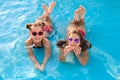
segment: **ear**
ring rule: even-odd
[[[33,24],[28,24],[27,23],[26,28],[30,30],[30,28],[32,25]]]

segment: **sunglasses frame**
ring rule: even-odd
[[[79,43],[80,41],[80,39],[76,38],[74,40],[75,43]],[[68,41],[71,42],[73,41],[73,38],[68,38]],[[70,41],[70,39],[71,39],[71,40]],[[79,41],[76,41],[77,40]]]
[[[43,35],[43,31],[38,31],[39,32],[34,31],[29,32],[34,36],[40,35],[39,36]],[[35,34],[33,33],[35,32]],[[39,33],[41,32],[41,34]]]

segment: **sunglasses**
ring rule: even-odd
[[[43,31],[40,31],[38,32],[33,31],[30,33],[34,36],[40,35],[39,36],[43,35]]]
[[[79,43],[81,41],[77,38],[75,38],[74,41],[75,43]],[[71,42],[73,41],[73,38],[68,38],[68,41]]]

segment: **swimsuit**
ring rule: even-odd
[[[43,29],[45,31],[49,33],[51,33],[53,29],[52,30],[52,26],[48,25],[45,25]]]
[[[85,38],[85,34],[86,35],[84,30],[80,29],[78,31],[80,32],[83,38]]]
[[[42,48],[43,46],[43,41],[41,41],[41,46],[35,46],[35,45],[33,41],[32,44],[25,47],[28,48]]]
[[[45,31],[49,33],[51,33],[53,29],[51,25],[45,25],[43,29]],[[42,19],[39,19],[40,21],[44,23],[45,20],[46,22],[46,18]]]

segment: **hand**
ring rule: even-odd
[[[39,69],[39,70],[43,72],[44,70],[45,65],[43,64],[42,64]]]
[[[73,50],[76,56],[79,56],[81,52],[81,47],[75,47]]]
[[[64,49],[64,56],[66,56],[71,50],[72,52],[72,47],[70,46],[66,46]]]

